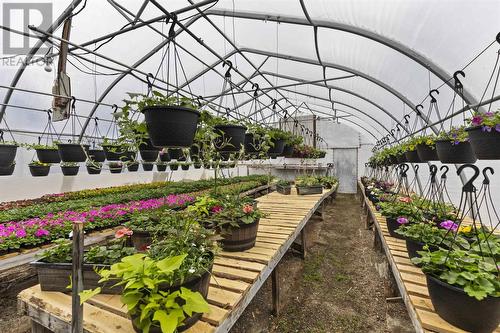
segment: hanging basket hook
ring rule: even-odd
[[[415,165],[414,166],[414,172],[417,173],[418,173],[419,167],[419,165],[417,164]]]
[[[197,96],[196,100],[199,107],[201,108],[202,106],[201,100],[203,100],[203,96],[199,95],[200,96]]]
[[[148,87],[148,95],[152,92],[153,86],[153,82],[150,80],[153,79],[154,81],[154,75],[151,73],[147,73],[146,78],[147,83]]]
[[[252,89],[256,88],[255,89],[253,95],[255,97],[259,96],[258,95],[259,85],[258,83],[252,83]]]
[[[276,110],[277,100],[276,99],[272,99],[272,104],[273,102],[272,109],[275,110]]]
[[[439,171],[446,170],[442,173],[441,178],[441,179],[445,179],[447,178],[447,174],[449,170],[449,167],[446,165],[442,165],[444,166],[441,166],[439,170],[441,170]]]
[[[71,96],[72,105],[71,106],[72,109],[75,110],[76,98],[73,96]]]
[[[421,110],[419,109],[423,109],[423,105],[421,104],[420,104],[415,107],[417,116],[421,116],[422,114]]]
[[[496,36],[496,40],[500,45],[500,31]]]
[[[490,180],[487,174],[487,171],[491,171],[490,172],[492,176],[494,173],[494,169],[491,167],[485,167],[482,171],[482,173],[484,177],[483,184],[486,185],[490,184]]]
[[[404,120],[406,125],[410,124],[409,123],[409,120],[411,116],[408,114],[404,116]],[[417,111],[418,113],[418,110]]]
[[[393,138],[395,138],[395,129],[391,129],[390,131]]]
[[[222,66],[225,67],[226,64],[228,67],[227,72],[226,70],[225,76],[226,78],[230,78],[231,76],[230,70],[231,71],[233,67],[233,66],[232,62],[230,60],[226,60],[224,61]]]
[[[431,103],[436,103],[437,101],[437,100],[434,95],[434,93],[439,95],[439,91],[437,89],[432,89],[429,93],[430,98],[431,96]]]
[[[458,75],[459,75],[465,78],[465,73],[461,70],[457,70],[453,75],[454,81],[455,79],[454,86],[455,84],[455,89],[462,89],[463,87],[463,85],[461,81],[459,80]]]
[[[476,190],[475,185],[474,187],[473,182],[476,180],[480,173],[480,171],[478,167],[472,164],[464,164],[459,167],[457,171],[457,175],[460,175],[465,168],[470,168],[474,170],[474,175],[463,185],[462,190],[464,192],[475,192]]]
[[[172,23],[170,27],[168,37],[174,39],[176,34],[174,28],[175,30],[175,25],[177,22],[177,15],[174,13],[170,13],[170,18],[172,19]]]

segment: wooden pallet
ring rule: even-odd
[[[435,311],[429,296],[425,275],[421,269],[411,263],[406,248],[406,241],[391,237],[387,229],[386,219],[377,211],[372,203],[365,197],[363,184],[358,183],[362,194],[362,204],[367,210],[368,217],[373,223],[382,245],[390,265],[400,293],[405,303],[411,319],[417,332],[456,333],[464,333],[465,331],[450,324],[440,317]],[[500,325],[495,332],[500,333]]]
[[[260,221],[256,244],[253,248],[243,252],[221,252],[216,256],[208,296],[211,311],[193,326],[185,332],[192,333],[228,332],[250,302],[276,267],[283,256],[300,233],[307,222],[322,205],[324,200],[330,197],[337,189],[331,189],[317,195],[298,196],[294,190],[288,197],[274,191],[257,199],[259,208],[269,215]],[[42,292],[39,285],[21,291],[18,297],[20,307],[31,319],[35,332],[68,332],[71,324],[71,295],[58,292]],[[112,333],[116,332],[133,333],[134,331],[120,300],[120,295],[97,295],[84,306],[84,328],[86,332]],[[276,280],[273,272],[273,281]],[[277,300],[272,301],[277,305]]]

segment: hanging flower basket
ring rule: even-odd
[[[178,170],[179,166],[179,164],[177,163],[171,163],[169,164],[170,170],[174,171]]]
[[[437,314],[445,320],[454,325],[464,330],[476,333],[481,333],[492,332],[497,328],[500,323],[500,297],[489,296],[479,301],[475,298],[468,295],[460,288],[453,286],[426,273],[427,286],[431,300]]]
[[[15,169],[15,163],[13,163],[9,166],[0,166],[0,176],[8,176],[12,175]]]
[[[196,161],[193,163],[194,169],[200,169],[202,167],[202,163],[200,161]]]
[[[48,164],[46,165],[39,163],[33,163],[29,165],[29,169],[32,176],[35,177],[43,177],[48,175],[49,174],[51,165]]]
[[[154,166],[154,164],[149,162],[143,162],[142,165],[144,171],[152,171]]]
[[[87,158],[86,152],[88,153],[89,149],[89,145],[85,145],[69,143],[57,143],[58,151],[62,162],[69,162],[73,163],[80,162],[85,162]]]
[[[185,161],[186,159],[182,150],[183,149],[175,148],[173,149],[168,149],[168,155],[169,159],[164,161],[169,161],[172,159],[174,159],[178,161]]]
[[[183,163],[182,165],[181,163],[181,169],[185,171],[189,170],[190,166],[191,165],[187,163]]]
[[[86,167],[87,171],[89,175],[93,175],[100,174],[102,170],[101,166],[88,164]]]
[[[137,162],[127,163],[127,168],[129,172],[137,172],[139,168],[139,163]]]
[[[469,137],[469,141],[472,147],[474,153],[477,159],[495,160],[500,159],[500,132],[495,129],[497,128],[490,128],[486,129],[486,126],[477,126],[465,129],[468,133]]]
[[[407,160],[405,153],[400,153],[397,155],[396,156],[398,164],[404,163],[408,161]]]
[[[416,147],[417,153],[419,158],[421,162],[433,161],[437,161],[439,160],[435,146],[435,145],[431,146],[424,144],[418,144]]]
[[[216,125],[214,128],[215,132],[221,136],[214,140],[217,151],[224,152],[238,152],[245,143],[245,132],[247,128],[241,125],[226,124],[224,125]]]
[[[108,165],[111,173],[116,174],[118,174],[122,172],[123,166],[121,163],[109,163]]]
[[[100,149],[89,149],[89,156],[92,161],[100,163],[104,162],[106,160],[106,156],[104,150]]]
[[[293,156],[294,147],[290,145],[285,145],[283,151],[283,156],[288,158]]]
[[[69,166],[61,165],[61,169],[64,176],[75,176],[77,175],[79,171],[79,167],[78,165],[74,166],[73,165]]]
[[[153,162],[157,160],[159,152],[158,148],[153,146],[150,139],[149,138],[142,142],[139,146],[139,152],[142,159],[143,160],[149,162]]]
[[[109,161],[120,161],[125,162],[134,160],[136,156],[136,152],[130,151],[124,146],[122,145],[108,144],[104,144],[102,145],[105,155],[106,159]]]
[[[254,153],[258,152],[256,148],[254,147],[258,146],[258,143],[254,141],[254,134],[252,133],[246,133],[245,136],[244,142],[245,152],[248,153]]]
[[[406,150],[405,155],[407,162],[412,163],[422,163],[422,162],[417,152],[417,150],[412,150],[414,151],[407,151]]]
[[[160,161],[165,162],[170,162],[171,160],[170,154],[168,150],[163,150],[165,151],[161,151],[159,154]]]
[[[8,144],[0,143],[0,167],[10,167],[13,163],[15,159],[17,151],[18,146],[15,144]]]
[[[282,154],[283,154],[284,149],[285,145],[285,140],[283,139],[272,139],[271,141],[273,145],[273,146],[269,148],[268,153],[271,156],[278,156]]]
[[[153,145],[157,147],[190,147],[193,143],[194,136],[196,131],[198,121],[200,114],[199,112],[189,108],[177,106],[165,106],[158,105],[145,107],[141,110],[145,117],[149,137]]]
[[[61,162],[61,157],[60,157],[58,149],[40,148],[36,150],[38,160],[42,163],[47,163],[56,164]]]
[[[449,140],[436,140],[436,149],[439,160],[443,163],[452,163],[456,164],[471,163],[475,163],[477,159],[475,155],[471,145],[469,141],[454,143]]]
[[[168,165],[163,163],[160,164],[159,162],[158,164],[156,164],[157,171],[160,172],[165,172],[167,168]]]

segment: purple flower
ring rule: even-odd
[[[473,117],[471,123],[473,124],[471,125],[477,126],[481,125],[481,124],[483,120],[483,118],[481,116],[477,115]]]
[[[458,225],[454,222],[450,220],[446,220],[442,222],[441,221],[440,226],[445,229],[454,231],[455,233],[458,229]]]
[[[26,236],[27,234],[25,230],[24,229],[20,229],[16,231],[16,237],[21,238],[27,237]]]
[[[498,124],[495,126],[495,130],[498,132],[500,132],[500,124]]]
[[[35,236],[38,237],[48,236],[51,233],[47,230],[43,229],[39,229],[35,232]]]
[[[491,132],[492,128],[489,126],[482,126],[482,131],[485,132]]]
[[[410,223],[409,222],[409,220],[407,218],[403,217],[398,217],[397,219],[397,223],[401,225],[406,224]]]

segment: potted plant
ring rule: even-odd
[[[189,170],[190,167],[192,163],[186,162],[182,162],[178,163],[180,164],[182,170],[186,171]]]
[[[143,161],[142,164],[143,170],[146,171],[152,171],[154,166],[154,163],[150,162],[147,162]]]
[[[5,166],[0,166],[0,176],[8,176],[12,175],[15,169],[16,164],[14,160],[11,165]]]
[[[139,111],[144,114],[147,132],[153,146],[158,147],[188,147],[192,146],[198,120],[200,115],[191,99],[185,97],[171,96],[166,96],[158,91],[153,91],[151,96],[128,93],[130,99],[125,101],[124,111],[135,110]]]
[[[168,161],[170,161],[172,159],[179,161],[185,161],[186,159],[186,157],[183,150],[179,148],[171,148],[169,149],[168,150],[168,154],[169,158]]]
[[[160,161],[165,162],[170,162],[171,160],[170,154],[168,149],[162,149],[159,153],[159,157]]]
[[[109,168],[111,173],[116,174],[121,173],[123,168],[123,164],[120,162],[109,162],[108,165]]]
[[[35,177],[39,177],[46,176],[48,175],[50,170],[51,164],[39,162],[40,161],[32,161],[29,165],[29,169],[32,176]]]
[[[268,130],[267,135],[270,137],[271,141],[271,146],[268,151],[269,156],[273,157],[274,156],[279,156],[283,154],[283,152],[285,144],[285,140],[286,140],[291,136],[288,132],[278,129],[273,128]]]
[[[277,192],[286,195],[290,195],[291,191],[291,182],[286,180],[280,179],[276,184],[276,186]]]
[[[169,164],[170,170],[174,171],[178,170],[179,166],[179,162],[170,162]]]
[[[439,159],[436,151],[435,136],[433,135],[428,135],[424,136],[417,137],[416,144],[417,153],[419,157],[422,162],[433,161],[438,161]]]
[[[91,161],[87,161],[86,166],[87,171],[89,175],[93,175],[100,174],[102,169],[102,164],[101,162]]]
[[[403,149],[405,153],[406,161],[410,163],[420,163],[422,162],[418,154],[417,149],[417,143],[418,145],[420,138],[416,137],[409,140],[403,144]]]
[[[0,131],[0,167],[5,167],[9,168],[12,166],[16,156],[18,146],[17,143],[13,142],[3,141],[3,133],[4,132]]]
[[[454,250],[440,249],[434,252],[424,246],[424,250],[419,252],[420,256],[411,260],[416,264],[420,265],[426,276],[428,290],[434,309],[439,316],[453,325],[470,332],[493,332],[498,326],[500,322],[500,285],[498,277],[498,252],[495,257],[487,256],[485,250],[481,251],[482,255],[474,247],[469,250],[452,249]],[[483,249],[488,248],[484,243]],[[489,244],[492,248],[494,243]],[[495,251],[499,250],[497,246]]]
[[[456,164],[471,163],[475,163],[477,159],[472,149],[468,136],[468,132],[466,131],[464,126],[460,127],[454,127],[448,132],[442,132],[436,141],[436,149],[439,160],[443,163],[452,163]]]
[[[132,161],[126,162],[126,166],[129,172],[137,172],[139,168],[139,162],[134,160],[135,161]]]
[[[85,162],[88,154],[90,145],[86,144],[76,143],[57,143],[58,151],[62,162],[74,163],[81,162]]]
[[[288,157],[292,157],[293,155],[294,147],[303,143],[303,138],[302,136],[294,135],[290,133],[285,140],[285,145],[283,151],[283,156]]]
[[[202,162],[200,161],[194,161],[193,164],[194,169],[200,169],[202,166]]]
[[[470,127],[466,129],[469,135],[469,141],[475,154],[478,159],[500,159],[500,109],[494,112],[478,113],[480,112],[475,113],[471,119],[469,119]]]
[[[160,172],[165,172],[167,168],[168,164],[164,162],[159,161],[159,162],[156,163],[157,171]]]
[[[57,142],[55,142],[51,145],[35,144],[26,144],[23,146],[30,150],[34,149],[36,152],[38,160],[42,163],[60,163],[61,161],[58,150]]]
[[[238,122],[229,120],[221,117],[217,117],[213,116],[209,123],[212,127],[217,136],[213,142],[215,147],[218,152],[224,152],[223,157],[231,152],[237,152],[241,150],[245,143],[245,132],[248,128],[243,125],[239,124]]]
[[[395,200],[391,201],[381,202],[379,203],[380,209],[381,214],[386,217],[387,228],[391,237],[405,239],[394,231],[402,225],[405,225],[411,223],[415,223],[424,221],[423,213],[420,208],[413,204],[413,199],[410,197],[400,197]]]
[[[62,173],[66,176],[73,176],[77,175],[79,171],[79,167],[78,163],[72,162],[63,162],[61,163],[61,167]]]
[[[102,145],[105,155],[106,159],[109,161],[117,161],[126,162],[135,160],[137,153],[133,151],[134,147],[129,144],[117,142],[112,142],[105,139]]]
[[[89,149],[89,159],[95,162],[102,163],[106,160],[106,155],[103,149],[93,148],[94,149]]]
[[[69,292],[68,286],[71,280],[72,268],[72,245],[71,241],[63,239],[59,239],[55,241],[56,246],[47,249],[42,254],[37,256],[37,260],[29,264],[36,268],[39,283],[42,291],[48,291]],[[84,252],[83,279],[83,285],[85,289],[93,289],[100,286],[105,294],[121,294],[123,288],[113,288],[98,281],[102,278],[95,271],[99,269],[110,268],[110,265],[116,263],[122,258],[136,253],[135,248],[126,246],[125,239],[116,239],[106,244],[93,246]]]
[[[296,177],[295,182],[295,186],[297,190],[298,195],[323,194],[323,186],[320,179],[317,178],[319,177],[304,175],[306,176],[300,176]]]

